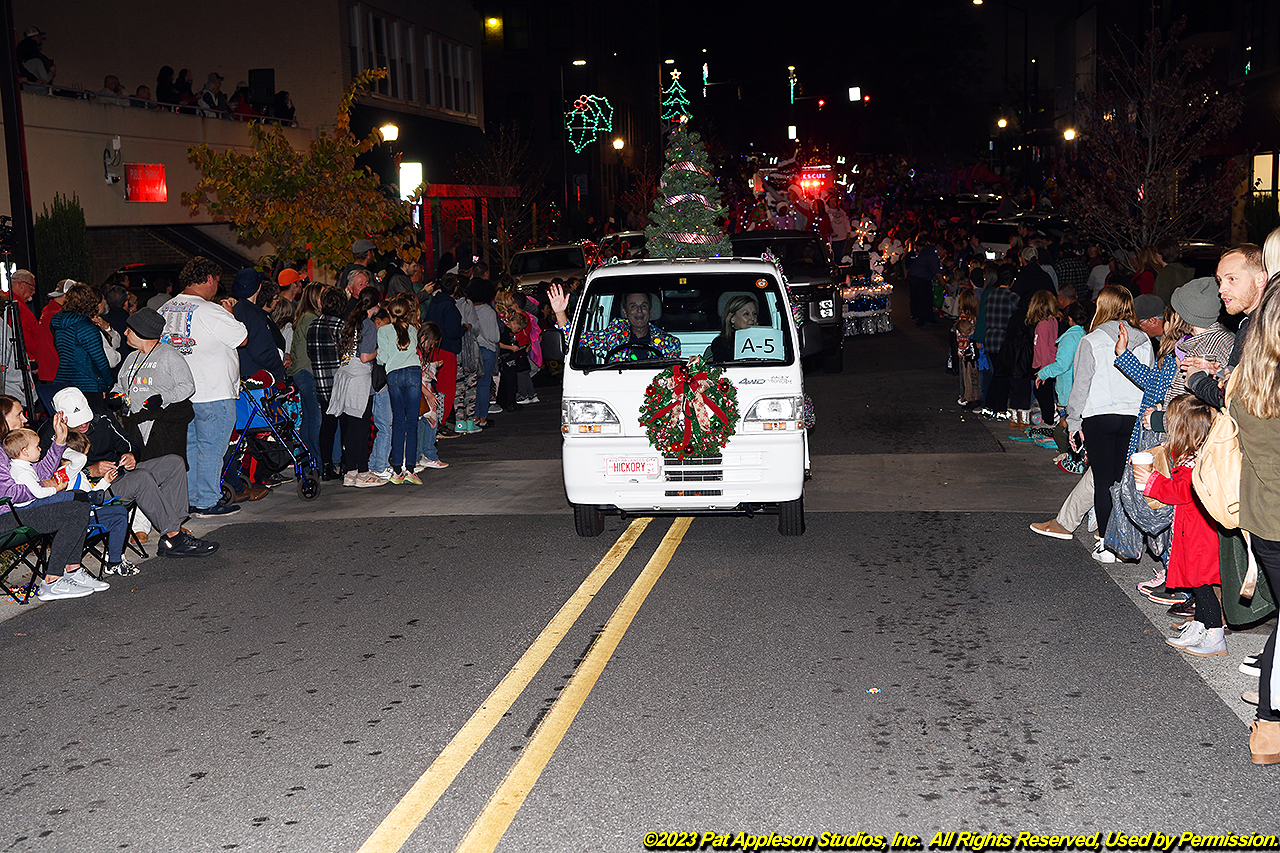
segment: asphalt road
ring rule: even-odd
[[[1050,469],[1047,452],[1007,442],[1004,431],[955,410],[955,379],[942,373],[942,333],[911,328],[848,343],[845,373],[808,382],[819,409],[806,536],[779,538],[772,517],[610,522],[600,539],[579,539],[546,471],[556,469],[558,405],[552,394],[483,435],[440,445],[453,466],[423,489],[329,490],[313,505],[276,493],[214,533],[223,547],[205,561],[148,561],[142,574],[86,599],[27,608],[2,624],[5,729],[0,730],[0,806],[9,817],[0,850],[642,851],[647,833],[682,833],[757,834],[918,834],[926,845],[935,832],[1273,832],[1274,769],[1250,765],[1234,667],[1270,627],[1231,636],[1232,657],[1192,664],[1164,644],[1164,615],[1130,591],[1150,567],[1094,564],[1083,543],[1035,538],[1025,527],[1054,509],[1072,481]]]

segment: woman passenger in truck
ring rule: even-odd
[[[734,360],[733,345],[737,331],[749,328],[756,325],[758,320],[758,307],[755,299],[750,294],[737,294],[728,299],[725,305],[721,332],[711,343],[706,352],[706,356],[712,363],[726,363]]]

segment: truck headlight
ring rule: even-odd
[[[562,401],[562,434],[621,434],[620,422],[616,414],[608,404],[601,401],[591,400],[573,400],[567,399]]]
[[[827,319],[835,317],[834,299],[823,299],[818,302],[819,314],[819,319]]]
[[[803,397],[772,397],[760,399],[752,405],[743,420],[744,427],[750,431],[759,431],[792,430],[797,429],[803,407]]]

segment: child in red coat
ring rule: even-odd
[[[1169,402],[1165,417],[1168,438],[1165,442],[1173,468],[1170,479],[1155,471],[1143,478],[1135,471],[1135,482],[1145,495],[1175,507],[1166,583],[1168,588],[1190,588],[1195,602],[1195,620],[1184,625],[1179,637],[1167,639],[1168,643],[1183,652],[1198,656],[1227,656],[1221,604],[1214,590],[1220,582],[1218,527],[1200,504],[1193,491],[1192,476],[1196,453],[1211,429],[1214,411],[1208,404],[1189,394],[1176,397]]]

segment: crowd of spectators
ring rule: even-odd
[[[216,71],[209,71],[200,89],[196,89],[196,79],[191,69],[183,68],[176,72],[171,66],[163,66],[157,74],[154,87],[145,82],[138,84],[131,93],[116,74],[106,74],[101,89],[96,92],[56,83],[57,64],[44,54],[45,32],[34,26],[27,29],[17,47],[20,79],[25,91],[74,98],[80,98],[121,106],[243,121],[262,120],[291,125],[295,123],[295,110],[288,91],[276,91],[268,102],[254,101],[247,81],[239,81],[229,95],[222,90],[225,77]]]
[[[67,444],[53,428],[63,421],[93,440],[77,470],[91,494],[137,505],[134,533],[157,536],[161,554],[182,556],[206,554],[217,546],[194,538],[180,526],[187,517],[221,517],[239,512],[239,502],[261,500],[295,473],[248,451],[239,467],[227,449],[251,422],[244,394],[271,393],[297,403],[295,455],[305,475],[357,488],[423,483],[423,472],[446,467],[436,443],[496,427],[495,415],[540,402],[531,376],[552,366],[542,359],[542,336],[554,323],[534,299],[513,293],[509,276],[491,283],[484,263],[459,266],[446,257],[438,280],[428,280],[421,259],[374,270],[375,249],[367,239],[352,245],[352,262],[333,284],[311,283],[300,270],[287,266],[270,277],[250,268],[238,271],[225,288],[221,266],[196,256],[182,268],[175,293],[159,293],[144,306],[123,276],[113,276],[102,289],[66,279],[51,290],[39,318],[31,309],[37,285],[32,273],[19,269],[11,278],[36,395],[45,412],[43,455],[34,455],[23,435],[14,435],[14,466],[30,473],[32,494],[9,485],[0,470],[0,492],[26,506],[30,499],[63,501],[40,492],[64,459]],[[61,576],[51,572],[36,594],[43,600],[79,597],[106,588],[68,561]],[[26,421],[22,372],[5,370],[7,405],[14,409],[9,429],[21,429]],[[115,555],[107,573],[130,574],[138,568]],[[64,523],[68,509],[34,515]],[[16,350],[10,350],[6,364],[16,365]]]
[[[1265,248],[1247,242],[1223,251],[1212,276],[1198,276],[1179,260],[1176,243],[1144,248],[1131,258],[1023,229],[992,259],[962,224],[935,220],[890,224],[885,243],[901,240],[915,321],[923,326],[952,316],[950,367],[959,375],[960,405],[1009,424],[1009,440],[1051,448],[1057,467],[1078,477],[1055,518],[1030,525],[1036,534],[1069,541],[1083,523],[1093,535],[1092,557],[1099,562],[1137,561],[1145,550],[1159,559],[1155,576],[1138,584],[1138,591],[1175,620],[1168,645],[1191,656],[1226,657],[1230,625],[1250,625],[1270,613],[1269,595],[1239,596],[1249,550],[1272,591],[1280,584],[1280,528],[1276,523],[1280,390],[1280,228],[1268,237]],[[1218,412],[1229,402],[1238,427],[1245,468],[1240,481],[1240,534],[1218,525],[1201,504],[1191,480],[1198,453]],[[1280,763],[1280,673],[1276,672],[1274,630],[1260,654],[1242,658],[1240,671],[1259,676],[1259,689],[1241,697],[1258,708],[1250,740],[1252,761],[1262,764]],[[1146,454],[1167,460],[1152,467]]]

